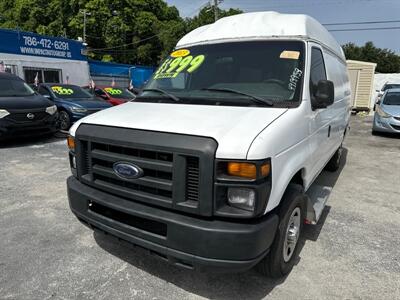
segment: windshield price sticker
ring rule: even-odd
[[[280,54],[280,58],[287,59],[289,59],[298,60],[300,56],[300,52],[298,51],[290,51],[286,50],[284,51]]]
[[[55,86],[51,87],[54,93],[61,95],[71,95],[75,92],[73,90],[68,88],[64,88],[60,86]]]
[[[170,56],[175,58],[178,57],[184,57],[189,55],[190,53],[191,52],[187,49],[179,49],[181,50],[177,50],[171,53]]]
[[[182,58],[182,56],[165,60],[163,64],[159,68],[154,75],[154,79],[173,78],[177,77],[181,72],[185,70],[186,72],[191,73],[198,69],[205,60],[205,55],[198,55],[194,57],[190,55]]]
[[[105,91],[111,95],[118,95],[122,94],[122,90],[113,88],[105,88]]]

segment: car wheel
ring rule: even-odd
[[[60,111],[59,114],[59,126],[61,130],[68,130],[70,128],[71,124],[71,120],[69,114],[65,111]]]
[[[289,273],[292,269],[298,256],[299,246],[298,246],[303,226],[306,199],[302,188],[300,185],[290,184],[283,197],[281,206],[279,209],[279,216],[280,220],[276,234],[272,245],[268,254],[256,267],[261,274],[276,278],[282,277]]]
[[[341,145],[329,161],[325,167],[325,170],[332,172],[334,172],[338,170],[340,166],[342,155],[343,150],[342,145]]]

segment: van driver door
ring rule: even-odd
[[[310,176],[314,176],[322,169],[329,158],[330,154],[330,143],[332,114],[331,110],[329,108],[315,109],[312,106],[313,99],[316,95],[318,83],[321,80],[326,80],[327,78],[326,66],[324,58],[323,49],[317,44],[309,42],[310,79],[309,81],[310,107],[310,144],[311,160],[310,164],[312,167]]]

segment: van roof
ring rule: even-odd
[[[197,28],[184,36],[177,44],[177,48],[187,47],[192,45],[233,41],[244,40],[253,40],[281,38],[309,40],[315,40],[327,47],[344,60],[345,59],[343,51],[341,47],[330,33],[320,23],[310,16],[298,14],[281,14],[276,12],[269,11],[265,12],[257,12],[247,13],[221,18],[217,22]]]

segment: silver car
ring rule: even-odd
[[[400,89],[389,89],[384,93],[382,97],[377,103],[375,108],[375,112],[372,132],[379,132],[400,133]]]

